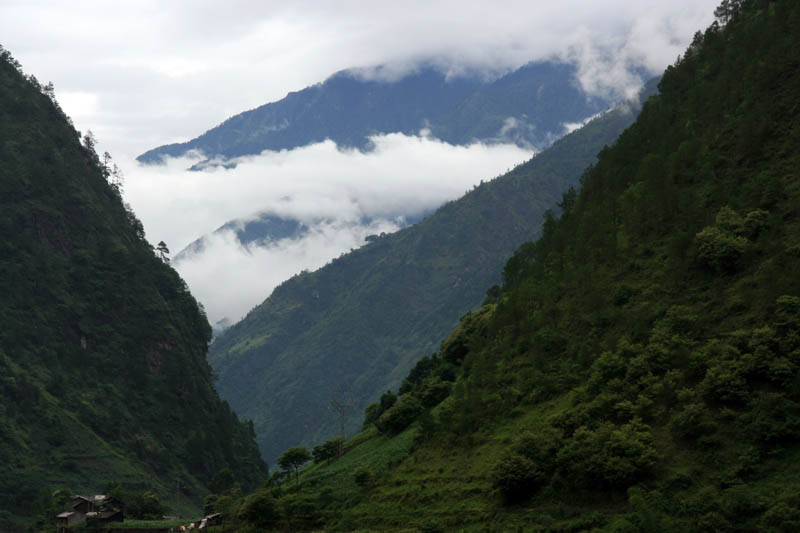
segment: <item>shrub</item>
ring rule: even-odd
[[[761,520],[761,525],[765,530],[779,532],[794,532],[800,530],[800,510],[795,506],[789,505],[785,502],[778,502],[765,512]]]
[[[424,407],[429,408],[436,406],[449,395],[451,387],[451,383],[444,381],[437,376],[430,376],[424,380],[418,394],[420,400]]]
[[[624,488],[644,479],[649,475],[659,457],[654,447],[650,428],[638,419],[634,419],[630,423],[619,426],[605,423],[596,429],[584,427],[578,428],[560,451],[557,458],[559,469],[565,473],[568,480],[577,487],[592,488],[603,486],[614,488]]]
[[[613,305],[618,306],[622,306],[626,304],[634,294],[634,290],[629,286],[625,284],[620,284],[616,289],[613,295],[612,300]]]
[[[255,527],[262,529],[269,529],[278,520],[279,516],[278,508],[276,502],[269,489],[262,488],[247,497],[239,510],[238,515],[239,519]]]
[[[695,239],[698,247],[697,258],[699,262],[717,272],[733,272],[738,268],[739,260],[746,250],[748,243],[746,239],[723,231],[717,227],[707,227],[695,235]]]
[[[491,475],[493,486],[499,490],[506,502],[511,503],[522,501],[536,492],[546,479],[544,472],[531,460],[517,453],[512,453],[500,461],[493,470]]]
[[[313,460],[315,464],[320,463],[326,460],[332,459],[338,456],[340,452],[343,440],[341,436],[337,436],[320,445],[315,446],[312,451]]]
[[[353,478],[357,485],[362,488],[369,484],[372,480],[374,476],[372,470],[368,466],[364,465],[360,465],[353,473]]]
[[[743,225],[743,235],[752,240],[756,239],[761,232],[766,228],[769,215],[767,211],[760,209],[756,209],[756,210],[749,212],[745,218]]]
[[[546,426],[539,430],[526,432],[520,438],[515,447],[518,453],[534,462],[541,469],[546,472],[550,472],[554,470],[556,466],[556,458],[559,450],[563,445],[563,434],[561,430],[550,426]]]
[[[423,411],[423,406],[414,396],[407,395],[402,398],[393,406],[380,416],[376,425],[380,431],[393,435],[399,433],[408,427]]]
[[[397,402],[397,396],[390,391],[387,391],[381,395],[379,402],[373,403],[368,406],[365,411],[365,419],[363,427],[365,428],[372,424],[378,425],[378,421],[381,416]]]
[[[684,410],[679,412],[673,416],[670,422],[671,429],[681,438],[694,439],[704,435],[712,434],[716,431],[717,427],[711,418],[708,407],[701,403],[692,403],[685,406]]]

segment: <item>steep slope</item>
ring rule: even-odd
[[[200,150],[209,158],[220,156],[227,158],[256,154],[266,150],[289,149],[329,139],[342,146],[367,147],[370,134],[397,132],[416,134],[422,127],[431,127],[439,137],[451,143],[464,144],[477,140],[514,142],[543,148],[562,134],[564,123],[578,122],[609,107],[610,103],[598,98],[588,98],[575,81],[575,68],[570,65],[543,62],[529,64],[491,83],[475,76],[449,77],[438,69],[427,66],[396,81],[364,80],[357,71],[341,71],[324,82],[287,95],[284,99],[234,116],[191,141],[158,147],[137,157],[141,163],[157,163],[165,156],[180,156],[191,150]]]
[[[800,468],[800,179],[800,4],[792,0],[724,2],[717,13],[726,26],[712,25],[663,76],[660,95],[648,100],[636,121],[583,178],[579,196],[564,195],[561,219],[547,218],[540,241],[525,245],[506,263],[501,299],[464,318],[437,355],[414,368],[404,385],[405,396],[376,420],[386,435],[365,432],[362,442],[330,471],[320,464],[301,481],[301,497],[331,494],[317,516],[320,521],[340,513],[331,529],[507,531],[796,531],[800,525]],[[452,377],[453,365],[459,368],[449,397],[430,412],[423,409],[430,392]],[[359,465],[371,467],[358,487],[353,475]],[[419,413],[418,423],[398,436],[392,436]]]
[[[261,482],[267,470],[254,443],[252,427],[241,423],[216,394],[205,355],[210,329],[203,313],[176,272],[156,258],[135,215],[123,205],[118,192],[105,181],[108,174],[93,149],[91,137],[83,143],[52,97],[51,87],[42,88],[34,77],[25,78],[10,55],[0,48],[0,312],[0,377],[0,529],[9,529],[55,488],[66,487],[76,491],[101,491],[109,482],[120,482],[130,488],[174,495],[176,479],[181,479],[182,500],[196,506],[207,492],[204,485],[220,468],[230,468],[243,486],[253,486]]]
[[[543,148],[562,135],[565,123],[579,122],[592,115],[608,108],[609,102],[599,98],[590,98],[581,90],[576,77],[576,68],[569,64],[544,62],[528,64],[482,88],[456,104],[432,121],[431,130],[434,135],[452,144],[467,144],[476,140],[513,142]]]
[[[218,390],[239,414],[253,420],[264,457],[275,458],[290,445],[318,441],[338,431],[338,422],[327,409],[332,391],[341,386],[351,387],[357,402],[348,422],[349,431],[357,426],[362,408],[388,387],[396,387],[415,361],[434,350],[445,333],[455,326],[460,315],[480,304],[488,287],[499,280],[498,274],[505,259],[522,242],[537,235],[542,215],[570,185],[576,185],[582,170],[593,161],[595,152],[612,141],[633,119],[636,111],[625,106],[602,116],[504,176],[482,184],[457,201],[449,203],[418,224],[391,235],[380,236],[361,249],[338,258],[317,272],[298,275],[276,288],[272,295],[211,345],[209,359],[218,377]]]

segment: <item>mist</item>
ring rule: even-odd
[[[204,250],[173,265],[187,282],[193,294],[203,303],[212,324],[223,318],[235,321],[268,296],[279,283],[304,269],[316,269],[338,256],[362,245],[367,235],[398,230],[400,217],[416,217],[460,196],[483,180],[488,180],[529,159],[534,152],[511,145],[486,145],[454,146],[424,135],[410,136],[397,133],[371,137],[374,151],[341,150],[331,141],[278,152],[265,151],[258,156],[237,159],[235,168],[218,167],[204,171],[186,170],[202,157],[169,159],[164,166],[144,166],[125,161],[128,169],[123,194],[143,223],[149,242],[165,241],[174,254],[199,237],[207,235]],[[256,218],[262,212],[305,222],[311,230],[298,240],[284,239],[264,247],[240,245],[233,231],[208,235],[230,220]],[[367,226],[361,221],[366,218],[372,221]]]

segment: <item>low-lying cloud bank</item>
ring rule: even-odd
[[[531,157],[533,152],[509,144],[454,146],[426,136],[409,136],[395,133],[373,137],[375,151],[340,150],[330,141],[281,152],[267,151],[258,156],[238,159],[236,167],[195,172],[186,170],[196,161],[189,158],[172,159],[162,166],[141,166],[129,161],[122,164],[128,169],[124,195],[144,224],[148,239],[154,243],[164,239],[174,254],[199,237],[210,233],[230,220],[254,217],[264,212],[305,222],[311,230],[299,240],[284,239],[265,247],[242,247],[232,231],[210,236],[203,251],[175,265],[195,295],[204,304],[212,323],[226,317],[234,322],[267,297],[275,286],[303,269],[315,269],[343,253],[362,245],[367,235],[397,230],[397,217],[415,217],[459,196],[481,181],[491,179]],[[364,217],[372,220],[368,226],[361,223]]]

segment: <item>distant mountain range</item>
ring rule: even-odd
[[[208,357],[218,377],[217,388],[239,414],[253,420],[261,450],[270,461],[291,445],[318,442],[338,431],[338,423],[328,411],[329,396],[336,387],[351,386],[357,402],[347,427],[352,431],[360,422],[364,406],[388,388],[395,387],[419,358],[436,350],[439,342],[458,322],[459,317],[482,302],[490,285],[498,282],[503,263],[521,243],[538,235],[543,215],[571,185],[576,187],[583,170],[595,160],[595,155],[635,119],[637,105],[627,105],[604,114],[504,176],[482,184],[457,201],[446,204],[434,214],[414,226],[375,239],[362,248],[341,257],[316,272],[300,274],[280,285],[268,299],[214,341]]]
[[[229,159],[274,150],[290,149],[331,139],[341,146],[369,149],[371,135],[396,132],[416,134],[425,127],[435,136],[449,143],[462,145],[477,141],[490,142],[506,142],[541,149],[565,133],[565,124],[579,122],[612,106],[610,100],[587,95],[576,80],[576,68],[570,64],[544,61],[528,64],[498,79],[489,81],[479,75],[449,76],[433,66],[423,66],[398,80],[367,79],[362,69],[340,71],[323,82],[289,94],[283,99],[234,116],[190,141],[157,147],[138,156],[140,163],[159,163],[165,157],[180,157],[193,150],[201,151],[207,159]]]

